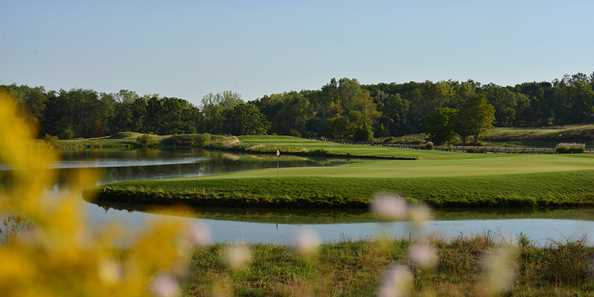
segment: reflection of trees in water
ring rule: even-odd
[[[158,178],[162,178],[188,176],[196,176],[252,169],[273,168],[277,167],[277,161],[265,160],[261,161],[255,160],[243,161],[245,160],[234,160],[227,158],[213,158],[194,163],[186,164],[172,164],[162,165],[140,166],[102,168],[103,177],[101,182],[110,182],[135,179]],[[282,160],[278,161],[278,167],[295,167],[314,166],[335,165],[345,162],[343,161],[315,160],[306,159],[298,160]],[[64,169],[60,171],[60,181],[74,169]]]
[[[65,160],[84,160],[107,159],[120,159],[129,160],[152,159],[169,159],[192,156],[193,157],[206,157],[207,153],[202,150],[171,151],[167,151],[155,149],[143,149],[139,150],[120,150],[116,151],[102,150],[95,150],[83,151],[67,152],[63,153],[62,158]]]
[[[146,178],[170,177],[188,175],[199,175],[201,171],[199,162],[192,164],[177,164],[153,166],[119,167],[105,169],[102,180],[105,182],[110,182],[124,180]]]
[[[103,177],[102,183],[136,179],[162,178],[205,175],[244,170],[283,167],[332,166],[346,163],[347,161],[343,159],[309,158],[289,156],[283,156],[279,158],[275,156],[266,155],[232,154],[227,152],[198,150],[176,151],[144,150],[131,150],[129,151],[92,151],[70,152],[64,154],[64,160],[73,161],[108,160],[123,160],[127,161],[134,160],[169,160],[173,161],[180,158],[195,157],[203,157],[208,158],[194,163],[170,164],[164,164],[141,166],[98,168]],[[67,177],[77,169],[66,168],[58,170],[57,186],[63,185]],[[0,187],[6,187],[11,181],[11,172],[0,170]]]
[[[132,212],[136,211],[146,213],[181,217],[206,219],[228,221],[237,221],[280,224],[326,224],[349,223],[366,223],[379,221],[366,209],[317,209],[313,208],[297,209],[284,209],[256,208],[248,207],[244,208],[224,207],[203,207],[185,205],[186,211],[180,213],[178,208],[174,206],[165,204],[135,203],[125,203],[98,201],[92,201],[92,203],[102,208],[107,214],[111,210]]]

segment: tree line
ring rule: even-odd
[[[447,142],[457,136],[463,141],[479,139],[481,133],[494,125],[505,127],[560,125],[591,122],[594,118],[594,75],[578,73],[548,82],[525,82],[513,86],[483,85],[474,81],[452,81],[361,84],[355,79],[334,79],[317,90],[306,90],[267,95],[252,101],[244,101],[239,94],[229,91],[204,96],[199,107],[184,99],[151,94],[142,96],[130,90],[122,90],[116,93],[105,93],[84,89],[49,91],[43,88],[20,85],[4,85],[0,86],[17,98],[23,110],[39,127],[40,136],[51,135],[63,138],[104,136],[123,131],[164,134],[202,133],[225,134],[277,134],[307,137],[323,137],[348,141],[368,141],[376,137],[397,136],[423,132],[429,134],[432,140],[438,143]]]

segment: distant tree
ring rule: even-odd
[[[371,136],[394,136],[424,132],[428,127],[427,120],[434,124],[444,121],[441,108],[452,108],[460,111],[460,118],[473,118],[478,116],[470,110],[469,103],[482,95],[494,108],[494,124],[498,126],[538,126],[587,123],[594,121],[594,74],[575,73],[549,82],[530,82],[504,87],[492,84],[482,85],[474,81],[455,81],[388,83],[361,85],[354,79],[333,79],[319,89],[288,92],[264,96],[252,102],[270,124],[270,132],[274,133],[310,137],[323,136],[336,139],[363,141]],[[39,135],[60,135],[64,137],[87,137],[102,136],[121,131],[152,132],[166,134],[195,132],[228,133],[225,115],[243,103],[240,95],[230,91],[205,95],[199,109],[183,99],[148,95],[141,96],[134,92],[126,89],[113,93],[103,93],[82,89],[47,91],[42,87],[32,87],[12,84],[0,85],[1,89],[15,97],[22,114],[40,127]],[[478,137],[487,126],[481,128],[457,120],[456,129],[465,140],[470,136]],[[431,125],[432,137],[439,139],[443,138],[437,125]]]
[[[119,102],[127,104],[133,103],[135,101],[140,97],[136,92],[125,89],[121,89],[123,90],[118,91],[118,93],[114,94],[114,99]]]
[[[329,129],[324,136],[328,136],[333,138],[354,140],[355,134],[359,131],[368,129],[373,126],[374,122],[381,114],[377,109],[377,105],[370,96],[369,91],[361,87],[357,80],[344,78],[338,81],[334,80],[322,88],[322,100],[323,104],[319,105],[324,109],[318,112],[324,115],[328,124]]]
[[[388,95],[380,91],[375,98],[378,108],[381,112],[381,116],[376,120],[375,129],[377,136],[386,136],[403,134],[409,132],[408,119],[409,121],[408,115],[410,108],[410,101],[404,100],[400,94]]]
[[[356,130],[353,136],[353,140],[356,142],[363,142],[367,143],[372,141],[374,137],[374,133],[372,127],[370,126],[365,125]]]
[[[269,131],[270,124],[255,105],[247,103],[237,105],[232,109],[225,110],[223,115],[224,119],[224,132],[229,134],[238,135],[256,135],[265,134]]]
[[[525,95],[514,91],[509,88],[497,86],[498,85],[490,84],[482,88],[481,92],[485,95],[489,103],[493,105],[495,109],[496,125],[499,126],[510,126],[519,125],[521,121],[520,117],[529,105],[529,98]]]
[[[202,123],[200,129],[202,132],[217,133],[224,133],[224,112],[230,110],[243,103],[240,95],[231,91],[225,91],[222,93],[212,94],[205,95],[202,99],[201,105],[202,113]]]
[[[594,94],[589,76],[580,73],[570,76],[565,76],[562,80],[553,82],[553,89],[552,96],[554,105],[554,118],[556,124],[583,123],[592,121],[594,102]]]
[[[454,138],[455,134],[456,122],[458,114],[458,110],[453,108],[442,107],[425,118],[425,131],[429,136],[432,142],[436,144],[442,144],[450,141]]]
[[[189,102],[183,99],[172,97],[162,97],[152,96],[147,101],[147,105],[146,110],[147,116],[145,120],[145,131],[160,134],[169,134],[192,133],[197,132],[197,124],[199,117],[199,110]]]
[[[134,121],[131,111],[128,104],[124,104],[120,103],[115,106],[114,115],[111,124],[114,131],[119,132],[128,131],[132,131],[135,129],[130,129]],[[140,131],[141,130],[135,130]]]
[[[288,92],[290,93],[274,94],[270,96],[265,96],[261,98],[254,103],[271,123],[271,132],[284,135],[303,136],[308,134],[307,127],[308,122],[313,116],[313,108],[307,96],[307,92]]]
[[[42,121],[43,129],[43,134],[56,135],[61,135],[64,137],[94,137],[106,135],[110,133],[110,121],[113,114],[113,101],[110,96],[103,94],[99,94],[93,90],[77,89],[73,89],[68,91],[62,90],[58,92],[50,92]]]
[[[475,142],[478,142],[480,134],[492,128],[495,120],[495,110],[493,106],[488,103],[484,95],[474,95],[466,98],[458,114],[456,122],[456,132],[460,135],[463,144],[466,144],[468,136],[473,136]]]

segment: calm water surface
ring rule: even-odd
[[[406,221],[387,224],[376,222],[366,211],[313,211],[238,209],[196,209],[194,215],[182,216],[170,213],[148,211],[137,205],[98,205],[86,202],[87,217],[92,226],[99,226],[118,221],[132,235],[152,221],[163,217],[190,222],[203,222],[211,228],[214,241],[219,242],[242,241],[252,243],[268,243],[285,244],[289,242],[296,229],[301,226],[306,226],[317,231],[324,242],[369,239],[380,233],[386,233],[398,238],[405,238],[410,235]],[[150,152],[90,153],[65,155],[65,161],[55,166],[66,172],[74,168],[101,168],[104,174],[103,182],[142,178],[158,178],[182,176],[198,176],[247,169],[296,166],[328,166],[344,163],[344,160],[315,160],[298,157],[285,157],[278,160],[273,157],[225,154],[200,151],[177,153],[152,151]],[[489,234],[497,238],[512,238],[524,233],[537,244],[542,245],[552,241],[574,240],[585,238],[590,244],[594,244],[594,209],[524,212],[513,210],[495,211],[443,211],[436,213],[436,218],[428,226],[427,231],[448,239],[463,236]]]

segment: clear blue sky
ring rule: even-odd
[[[240,92],[246,100],[280,91],[318,88],[332,77],[353,77],[364,83],[454,79],[459,80],[473,79],[486,83],[511,84],[522,81],[550,80],[566,73],[594,71],[594,1],[442,1],[300,1],[294,0],[194,1],[59,1],[0,0],[0,83],[43,85],[50,89],[90,88],[102,91],[116,91],[125,87],[139,92],[184,97],[197,103],[204,94],[228,89]]]

